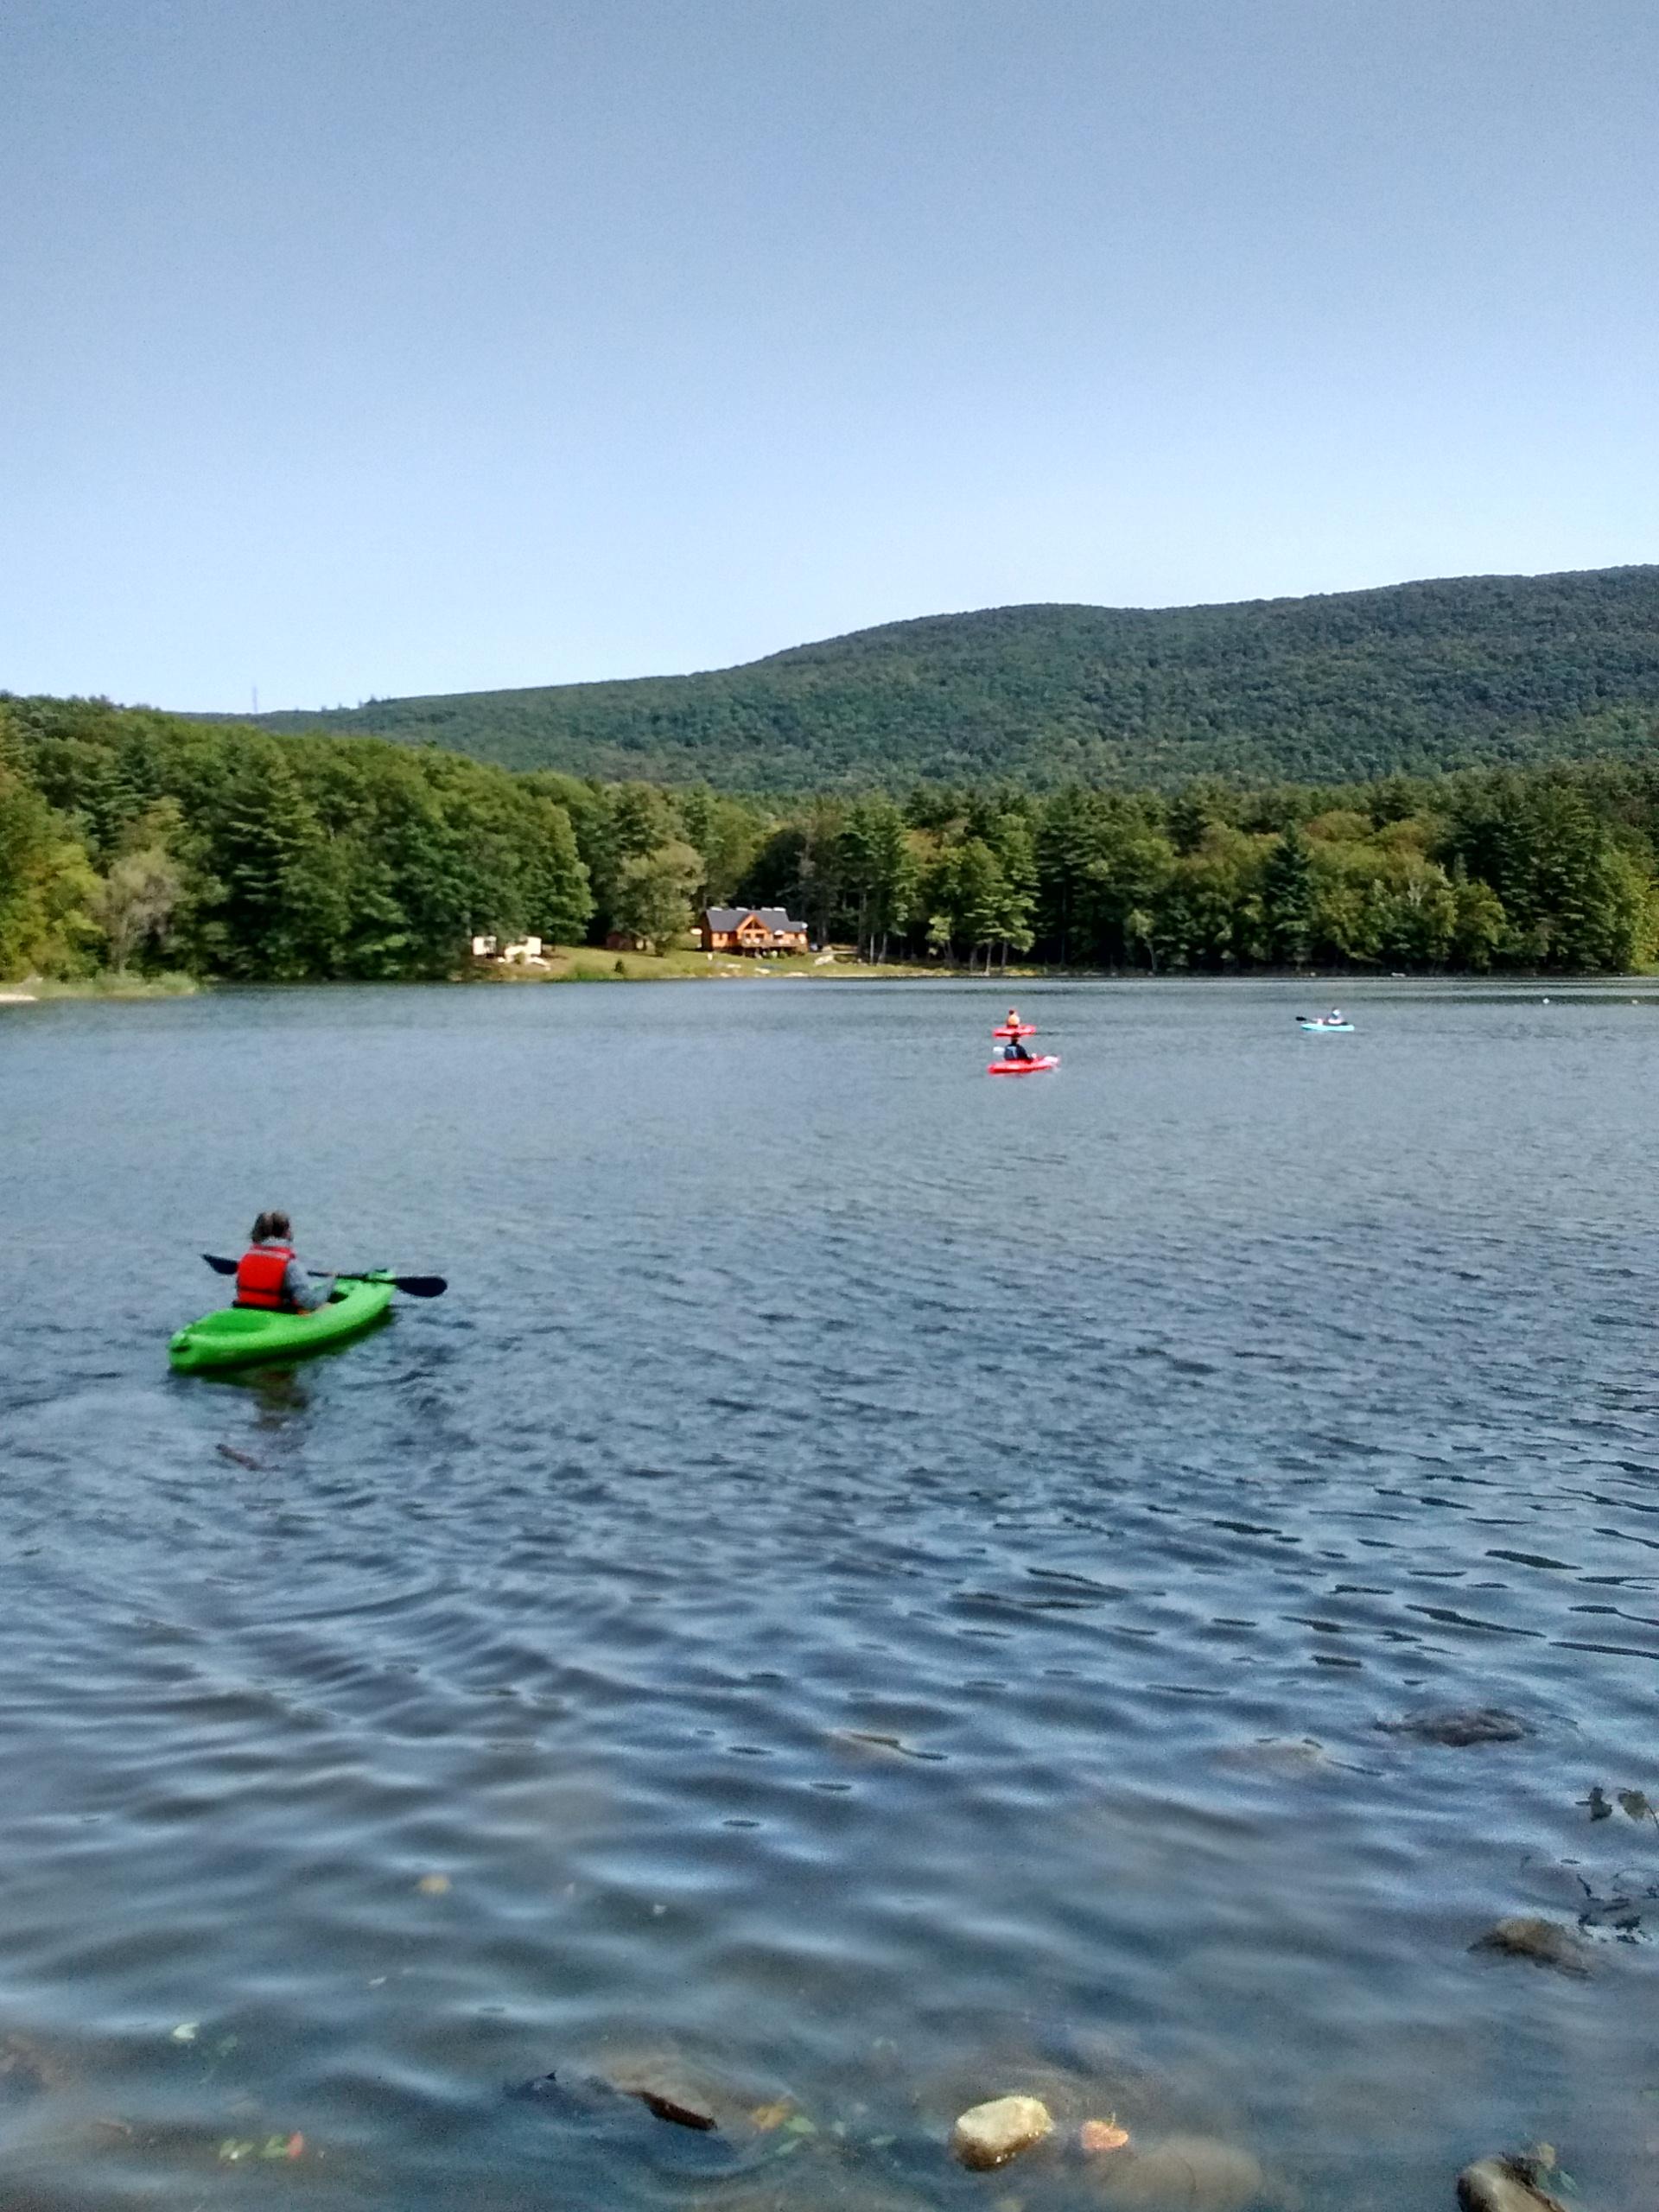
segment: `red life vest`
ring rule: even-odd
[[[284,1310],[283,1284],[288,1262],[296,1257],[295,1247],[269,1242],[249,1249],[238,1263],[236,1280],[236,1306],[276,1311]]]

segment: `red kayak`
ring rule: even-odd
[[[995,1076],[1018,1076],[1052,1071],[1059,1065],[1058,1055],[1045,1054],[1025,1060],[995,1060],[988,1065],[987,1073]]]
[[[991,1032],[994,1038],[1001,1039],[1012,1039],[1036,1034],[1036,1025],[1022,1021],[1014,1025],[1001,1024]]]

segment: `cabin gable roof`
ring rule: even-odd
[[[704,911],[704,922],[710,931],[718,933],[734,933],[746,925],[760,928],[774,935],[803,933],[806,925],[791,918],[785,908],[774,906],[752,907],[711,906]]]

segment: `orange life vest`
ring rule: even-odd
[[[284,1310],[283,1285],[288,1262],[296,1257],[295,1247],[271,1243],[251,1247],[238,1262],[236,1280],[237,1306],[278,1311]]]

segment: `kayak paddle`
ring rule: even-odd
[[[448,1287],[446,1279],[436,1275],[410,1275],[391,1277],[395,1287],[405,1294],[418,1298],[434,1298],[443,1294]],[[236,1260],[203,1253],[202,1258],[214,1271],[223,1275],[236,1275],[239,1264]],[[365,1281],[367,1271],[350,1272],[341,1271],[335,1279],[346,1281]]]

